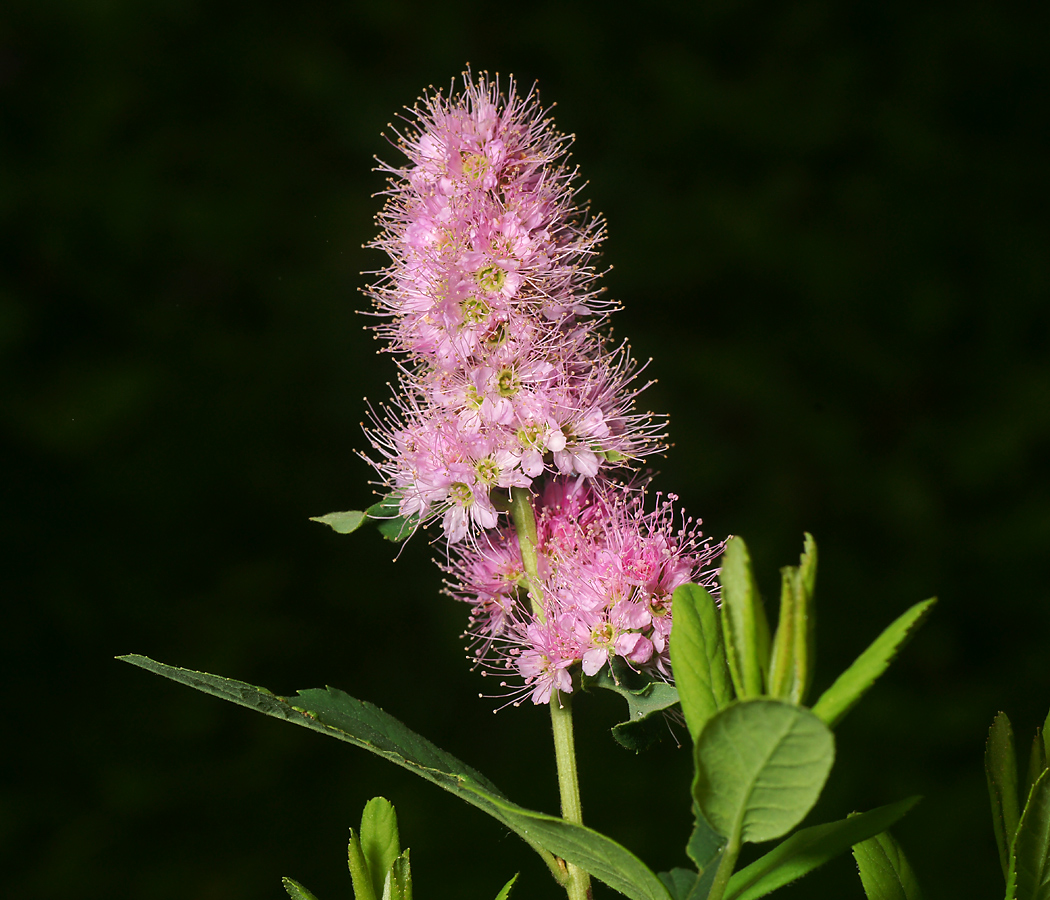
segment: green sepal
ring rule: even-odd
[[[720,574],[722,589],[722,621],[727,659],[736,695],[740,700],[755,697],[763,694],[770,653],[770,635],[768,622],[752,571],[751,562],[746,545],[741,537],[735,536],[727,541]]]
[[[374,797],[366,804],[362,816],[360,835],[361,850],[366,862],[376,897],[382,896],[386,875],[401,854],[396,813],[392,804],[383,797]]]
[[[732,702],[733,695],[719,611],[715,602],[708,591],[696,584],[685,584],[675,590],[672,601],[673,623],[670,638],[670,655],[678,693],[691,738],[694,743],[709,718]]]
[[[987,786],[991,807],[994,832],[1004,878],[1008,877],[1010,861],[1010,852],[1020,817],[1017,761],[1014,736],[1010,720],[1004,712],[999,712],[995,717],[989,731],[984,758]]]
[[[674,686],[651,678],[635,671],[620,657],[614,657],[593,676],[582,676],[582,686],[584,690],[600,689],[615,692],[624,698],[628,706],[628,720],[613,727],[612,733],[617,742],[629,750],[639,751],[645,749],[661,737],[666,730],[658,714],[668,710],[679,702],[678,691]]]
[[[796,704],[803,703],[811,682],[814,662],[815,618],[813,608],[813,593],[815,585],[817,555],[815,542],[810,534],[806,533],[803,553],[798,567],[786,567],[781,570],[782,580],[780,612],[770,660],[768,694]]]
[[[868,900],[922,900],[922,894],[913,870],[899,845],[887,830],[854,846],[853,854],[858,866],[860,877]]]
[[[913,808],[920,798],[913,797],[835,822],[808,827],[795,832],[762,857],[734,874],[728,884],[724,900],[755,900],[804,876],[837,856],[850,850],[852,846],[885,830]]]
[[[1050,900],[1050,770],[1041,773],[1030,791],[1018,825],[1011,851],[1006,892],[1006,900]]]
[[[282,883],[290,900],[317,900],[314,894],[293,879],[284,877]]]
[[[821,696],[812,708],[813,712],[827,723],[830,727],[834,727],[856,704],[882,674],[930,613],[937,598],[931,598],[914,605],[887,627],[879,636]]]
[[[694,748],[695,775],[692,794],[700,811],[714,830],[733,841],[760,842],[781,837],[797,825],[816,803],[833,764],[835,752],[833,734],[823,722],[807,709],[773,699],[763,698],[736,702],[709,719]]]
[[[494,900],[508,900],[512,889],[514,886],[518,877],[518,873],[516,873],[503,887]]]
[[[348,848],[348,867],[350,872],[355,900],[379,900],[359,837],[351,827]]]

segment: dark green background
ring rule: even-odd
[[[839,730],[839,764],[818,814],[826,819],[921,792],[927,799],[897,830],[931,898],[994,897],[1002,890],[980,770],[985,731],[997,708],[1009,709],[1025,741],[1050,704],[1050,356],[1046,9],[985,2],[745,3],[320,4],[11,0],[0,15],[0,336],[5,726],[0,821],[3,893],[30,898],[280,898],[279,875],[294,875],[327,900],[346,896],[345,831],[377,792],[397,803],[421,898],[490,898],[520,868],[520,897],[556,897],[554,885],[520,842],[447,795],[365,754],[205,697],[113,661],[129,651],[262,684],[283,693],[328,682],[376,702],[486,773],[521,803],[555,809],[545,710],[492,711],[460,651],[464,612],[443,596],[427,542],[415,539],[398,560],[374,532],[341,538],[306,517],[369,503],[361,397],[384,399],[393,363],[375,356],[359,289],[383,259],[359,247],[373,235],[374,154],[397,158],[379,133],[428,83],[445,84],[467,64],[540,82],[589,184],[586,194],[610,221],[608,290],[626,306],[614,323],[659,380],[643,403],[671,414],[671,448],[657,477],[715,536],[746,535],[770,597],[808,528],[821,544],[818,690],[905,606],[937,592],[942,604],[893,672]],[[619,710],[609,697],[577,703],[587,820],[625,842],[657,869],[681,864],[688,823],[688,754],[668,743],[637,759],[607,737]],[[851,861],[840,860],[782,897],[861,897]]]

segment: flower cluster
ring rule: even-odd
[[[371,245],[386,252],[391,260],[369,291],[382,322],[376,331],[400,357],[397,400],[372,412],[368,436],[380,458],[372,461],[400,503],[400,514],[426,521],[440,516],[449,543],[498,524],[492,493],[497,488],[529,487],[544,472],[591,477],[658,448],[660,420],[633,411],[637,368],[625,345],[611,348],[598,329],[613,306],[601,298],[594,261],[605,223],[576,205],[576,172],[567,165],[568,137],[556,131],[534,92],[519,98],[512,80],[504,96],[497,81],[465,75],[463,93],[447,98],[440,92],[423,97],[397,144],[409,159],[403,168],[383,166],[389,177],[379,239]]]
[[[510,692],[515,700],[528,693],[534,703],[548,703],[553,691],[572,692],[572,669],[577,662],[585,675],[594,675],[615,657],[658,679],[671,680],[668,642],[672,623],[671,595],[678,586],[692,581],[715,591],[713,561],[723,546],[702,538],[698,522],[685,518],[675,527],[672,495],[647,514],[644,509],[644,492],[575,477],[549,480],[537,500],[537,543],[540,583],[531,587],[543,596],[540,605],[531,601],[517,536],[512,527],[503,527],[453,549],[447,569],[447,592],[471,606],[470,636],[476,661],[488,670],[522,677],[525,688]]]

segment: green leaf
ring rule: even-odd
[[[726,839],[715,831],[706,820],[695,803],[693,808],[695,819],[694,828],[686,848],[687,855],[694,863],[700,873],[705,872],[712,864],[717,862],[726,844]]]
[[[282,881],[284,887],[291,900],[317,900],[314,894],[297,882],[290,878],[284,877]]]
[[[1042,727],[1042,732],[1044,744],[1044,753],[1046,758],[1050,761],[1050,713],[1049,711],[1047,717]]]
[[[294,704],[266,690],[248,684],[200,672],[167,666],[142,656],[128,655],[119,659],[217,697],[358,746],[403,767],[450,792],[494,817],[538,851],[553,872],[559,868],[549,854],[555,853],[634,900],[667,900],[666,891],[656,875],[631,853],[611,839],[588,828],[518,806],[505,798],[485,776],[414,732],[384,711],[333,688],[300,690]]]
[[[694,743],[708,719],[731,702],[733,698],[721,624],[715,601],[705,589],[695,584],[685,584],[676,589],[672,599],[673,624],[670,639],[670,654],[678,693],[689,732]]]
[[[582,677],[582,685],[585,690],[599,689],[612,691],[622,696],[628,704],[628,720],[615,726],[612,730],[613,735],[622,746],[637,751],[647,748],[662,734],[663,724],[656,716],[676,704],[679,699],[678,691],[674,686],[633,671],[625,661],[617,657],[595,675]],[[659,726],[654,730],[651,725]]]
[[[362,817],[360,835],[361,849],[367,864],[376,896],[380,896],[383,891],[384,880],[388,871],[401,854],[396,813],[392,804],[383,797],[375,797],[366,804]]]
[[[853,853],[859,868],[860,877],[868,900],[921,900],[922,894],[912,869],[900,847],[887,830],[854,846]]]
[[[848,851],[851,847],[885,830],[907,813],[919,801],[917,796],[860,814],[855,814],[846,819],[802,829],[789,837],[768,853],[732,876],[724,900],[755,900],[802,877],[837,856]]]
[[[1018,789],[1018,776],[1014,736],[1010,721],[1004,712],[1000,712],[994,719],[988,735],[984,759],[987,785],[991,806],[994,832],[1004,878],[1008,876],[1010,851],[1020,817]]]
[[[727,659],[737,697],[743,699],[760,696],[764,688],[765,671],[768,665],[770,650],[769,626],[752,572],[749,554],[742,538],[734,537],[727,542],[720,574],[722,589],[722,621]]]
[[[512,828],[560,857],[582,869],[633,900],[668,900],[667,889],[661,881],[644,863],[628,850],[610,838],[587,827],[570,823],[562,819],[519,807],[502,798],[492,798],[494,803],[500,807]]]
[[[1028,797],[1032,788],[1040,776],[1048,767],[1043,733],[1041,729],[1037,727],[1030,751],[1026,779],[1021,796]]]
[[[1006,895],[1009,900],[1050,900],[1050,772],[1043,772],[1031,789],[1019,822],[1011,853]]]
[[[807,532],[799,567],[786,567],[782,569],[782,585],[780,611],[770,664],[768,694],[798,704],[803,703],[812,678],[814,653],[815,619],[813,612],[813,594],[816,572],[816,544]]]
[[[891,624],[821,696],[813,707],[813,712],[832,728],[850,711],[884,671],[926,618],[937,599],[932,598],[914,605]]]
[[[348,863],[355,900],[375,900],[382,895],[381,882],[378,891],[374,884],[367,860],[362,849],[360,838],[351,827],[348,848]]]
[[[386,872],[383,884],[382,900],[412,900],[413,891],[409,857],[410,852],[407,848],[391,865],[390,869]]]
[[[667,889],[673,900],[688,900],[693,889],[699,877],[697,872],[689,869],[681,868],[675,868],[667,872],[658,873],[658,877]]]
[[[367,519],[366,512],[357,510],[350,510],[342,512],[335,512],[316,517],[310,517],[310,521],[314,521],[327,525],[340,534],[347,534],[356,531]]]
[[[728,837],[738,834],[743,841],[759,842],[780,837],[798,824],[815,804],[834,762],[834,737],[825,724],[808,710],[770,698],[736,702],[709,719],[695,746],[696,775],[692,793],[702,813],[715,830]]]
[[[495,900],[508,900],[512,889],[516,882],[518,876],[517,872],[503,887],[500,891]]]

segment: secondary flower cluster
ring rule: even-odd
[[[379,218],[383,230],[372,246],[384,250],[391,260],[369,292],[383,321],[376,331],[401,358],[397,400],[373,412],[368,436],[380,459],[372,461],[399,500],[401,514],[425,521],[440,516],[449,543],[459,542],[469,533],[497,526],[497,512],[490,495],[497,488],[528,487],[545,471],[590,477],[658,447],[660,421],[634,411],[636,366],[624,345],[611,349],[597,329],[613,306],[600,298],[593,263],[605,224],[576,206],[576,173],[565,164],[569,138],[556,131],[533,92],[520,99],[511,80],[506,95],[484,77],[475,81],[467,74],[463,93],[446,99],[440,92],[425,96],[413,111],[412,128],[397,140],[409,163],[402,168],[382,167],[388,174],[387,199]]]
[[[521,676],[526,687],[510,693],[516,702],[527,693],[535,703],[549,703],[552,691],[572,692],[572,667],[579,662],[585,675],[594,675],[614,657],[661,680],[671,680],[668,642],[672,623],[671,595],[682,583],[699,583],[716,593],[714,561],[723,546],[702,538],[698,522],[685,518],[675,527],[672,497],[658,502],[655,511],[645,513],[643,491],[584,479],[559,477],[548,481],[536,502],[541,606],[531,603],[516,531],[510,525],[487,533],[477,541],[459,545],[449,554],[447,592],[471,606],[470,636],[477,662],[495,673]]]

